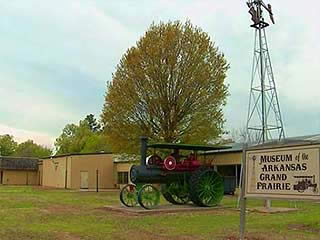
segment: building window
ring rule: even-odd
[[[127,184],[128,182],[128,172],[118,172],[118,184]]]

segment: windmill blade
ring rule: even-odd
[[[273,24],[275,24],[274,17],[273,18],[272,8],[270,4],[267,5],[267,6],[270,18]]]
[[[259,22],[257,11],[255,9],[252,3],[248,2],[247,3],[248,8],[249,6],[249,11],[248,11],[251,16],[251,20],[255,23],[253,24],[258,24]]]

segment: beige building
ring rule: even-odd
[[[204,154],[206,161],[211,163],[212,165],[216,167],[217,170],[221,175],[225,177],[225,179],[229,177],[235,178],[235,185],[238,186],[239,184],[241,172],[242,150],[243,144],[235,143],[234,143],[230,145],[230,148],[218,150],[208,151]]]
[[[42,177],[42,185],[46,187],[50,187],[70,189],[93,189],[97,188],[102,189],[115,188],[116,186],[112,157],[112,153],[86,153],[82,154],[73,154],[54,156],[42,159],[42,167],[40,168]]]
[[[0,157],[0,184],[43,185],[41,186],[50,187],[72,189],[94,189],[98,186],[101,189],[105,189],[118,188],[130,182],[130,169],[133,164],[140,165],[140,157],[127,155],[114,155],[110,153],[86,153],[84,154],[73,154],[54,156],[42,159]],[[242,149],[243,144],[232,144],[230,148],[205,152],[200,158],[214,165],[220,174],[226,178],[231,177],[236,179],[236,186],[239,182],[241,169]],[[284,140],[303,143],[314,141],[320,142],[320,135],[307,136],[291,138]],[[280,141],[275,146],[282,145]]]
[[[40,185],[42,186],[43,176],[43,160],[41,159],[39,159],[38,164],[38,170],[39,184]]]
[[[14,157],[8,157],[0,156],[0,184],[7,185],[40,185],[40,178],[38,174],[38,158]]]
[[[130,178],[130,170],[133,165],[140,165],[140,155],[128,154],[121,154],[117,155],[114,155],[113,158],[115,178],[114,178],[116,185],[117,188],[120,188],[126,184],[131,183]]]
[[[131,183],[130,180],[130,169],[134,164],[134,163],[133,163],[129,161],[114,161],[114,165],[116,176],[115,180],[117,189],[118,188],[120,188],[126,184]],[[135,163],[136,164],[134,165],[139,165],[139,163]]]

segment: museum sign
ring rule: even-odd
[[[319,146],[305,146],[303,147],[279,148],[256,150],[247,150],[246,155],[245,197],[254,197],[286,199],[301,199],[320,200],[320,194],[319,190],[320,184],[320,179]]]

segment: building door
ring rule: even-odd
[[[0,171],[0,184],[3,184],[3,171]]]
[[[88,189],[88,171],[81,171],[80,174],[80,188],[83,189]]]

